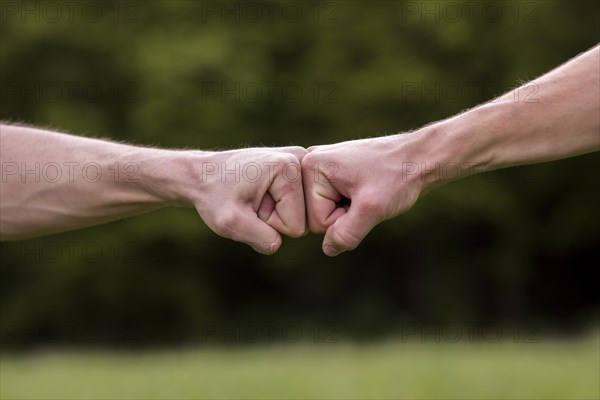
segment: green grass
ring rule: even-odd
[[[599,342],[597,336],[587,340],[537,343],[453,344],[412,344],[393,342],[367,345],[335,344],[325,346],[295,345],[229,349],[191,349],[176,351],[149,351],[140,353],[88,351],[48,351],[25,355],[6,355],[0,359],[0,399],[23,398],[135,398],[139,399],[170,398],[412,398],[418,399],[449,398],[596,399],[600,397]]]

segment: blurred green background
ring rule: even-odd
[[[1,244],[0,285],[2,351],[39,348],[47,345],[128,347],[249,344],[239,333],[249,326],[303,327],[302,341],[337,342],[393,338],[426,327],[447,327],[451,324],[522,327],[531,332],[577,333],[597,324],[600,301],[596,277],[600,239],[598,153],[562,161],[509,169],[468,178],[433,191],[406,214],[378,226],[357,250],[330,260],[321,254],[319,235],[285,241],[279,253],[268,258],[213,234],[191,209],[166,209],[107,225],[26,241]],[[2,0],[0,34],[1,119],[145,145],[178,148],[220,149],[264,145],[313,145],[406,131],[470,108],[539,75],[597,44],[600,38],[600,4],[594,1],[450,2],[428,1],[269,1],[265,2],[159,1],[20,2]],[[262,334],[257,342],[291,342],[282,334],[273,339]],[[585,393],[599,394],[592,378]],[[596,331],[591,354],[598,354]]]

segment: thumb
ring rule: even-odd
[[[364,207],[360,202],[354,201],[345,213],[337,218],[335,222],[327,228],[323,244],[323,250],[326,255],[331,256],[336,256],[342,252],[355,249],[369,232],[376,226],[379,220],[375,211],[369,207]]]

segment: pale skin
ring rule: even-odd
[[[323,250],[329,257],[356,248],[366,235],[379,223],[409,210],[421,196],[433,188],[449,181],[477,173],[510,166],[548,161],[589,153],[600,149],[600,47],[596,46],[530,83],[505,94],[497,99],[445,120],[429,125],[411,133],[310,147],[302,162],[304,186],[309,227],[312,232],[324,233]]]
[[[276,252],[281,243],[280,233],[297,238],[306,233],[305,209],[299,163],[306,151],[301,147],[273,148],[253,148],[219,152],[168,150],[127,145],[104,140],[85,138],[28,127],[9,125],[0,125],[2,172],[0,199],[0,232],[2,240],[18,240],[90,226],[142,213],[167,206],[194,206],[208,226],[219,235],[249,244],[258,252],[268,254]]]
[[[281,234],[299,238],[307,232],[306,222],[313,233],[324,233],[323,250],[329,257],[354,249],[377,224],[409,210],[421,196],[436,186],[472,174],[515,165],[555,160],[600,150],[600,49],[598,45],[543,76],[492,101],[450,118],[427,126],[411,133],[311,147],[308,151],[300,147],[245,149],[221,152],[166,150],[140,147],[69,135],[28,127],[0,124],[2,175],[0,197],[0,236],[2,240],[17,240],[99,224],[171,205],[194,206],[209,227],[219,235],[246,243],[263,254],[273,254],[281,244]]]

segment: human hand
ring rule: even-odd
[[[324,233],[323,250],[329,257],[356,248],[373,227],[382,221],[407,211],[417,200],[423,188],[419,174],[404,174],[402,161],[413,160],[416,138],[414,134],[392,136],[343,142],[335,144],[310,147],[307,154],[302,160],[302,170],[309,229],[315,233]]]
[[[286,147],[282,148],[252,148],[219,152],[202,152],[192,165],[195,176],[195,182],[199,182],[198,188],[191,193],[191,201],[207,225],[218,235],[248,244],[261,254],[271,254],[277,251],[281,244],[281,233],[291,237],[301,237],[307,232],[300,162],[307,151],[301,147]]]

